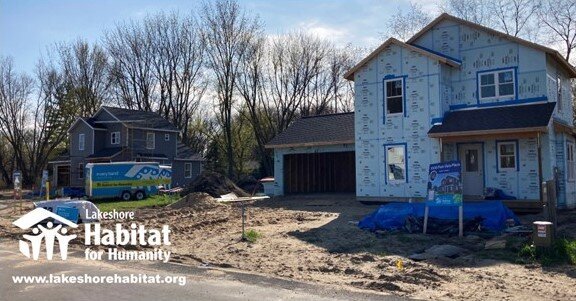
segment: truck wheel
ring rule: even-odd
[[[145,198],[145,195],[143,191],[137,191],[135,195],[135,196],[137,200],[141,200]]]
[[[128,191],[123,191],[121,195],[121,199],[125,201],[129,201],[131,198],[132,197],[130,192]]]

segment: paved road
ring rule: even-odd
[[[17,252],[15,243],[0,242],[0,300],[12,301],[27,300],[58,301],[77,300],[136,300],[140,301],[153,300],[300,300],[314,301],[335,300],[402,300],[397,297],[348,291],[329,286],[305,283],[228,271],[195,268],[172,264],[164,265],[159,269],[154,265],[140,265],[112,264],[103,262],[93,263],[75,256],[65,261],[33,261],[27,259]],[[102,276],[140,274],[144,273],[150,275],[159,275],[163,277],[167,275],[185,276],[187,281],[184,286],[172,284],[15,284],[12,277],[21,275],[30,276],[54,274]]]

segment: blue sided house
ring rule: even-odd
[[[576,208],[575,143],[571,79],[576,77],[576,70],[555,50],[443,13],[405,43],[391,37],[344,75],[355,84],[355,112],[304,118],[298,120],[267,144],[275,151],[275,193],[280,195],[290,193],[347,191],[367,200],[402,200],[426,197],[429,164],[456,160],[461,162],[464,200],[481,199],[487,188],[497,189],[514,200],[506,200],[509,207],[537,207],[541,198],[540,182],[547,180],[558,180],[558,208]]]

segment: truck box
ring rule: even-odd
[[[128,200],[132,198],[139,200],[158,192],[158,186],[163,186],[170,185],[171,181],[171,169],[162,167],[156,162],[113,162],[111,163],[87,163],[85,169],[86,189],[86,194],[89,199],[108,198],[120,198],[124,200]]]

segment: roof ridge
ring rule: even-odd
[[[336,113],[322,114],[306,116],[301,117],[302,119],[322,117],[326,117],[340,115],[354,114],[354,111],[350,112],[344,112]]]

